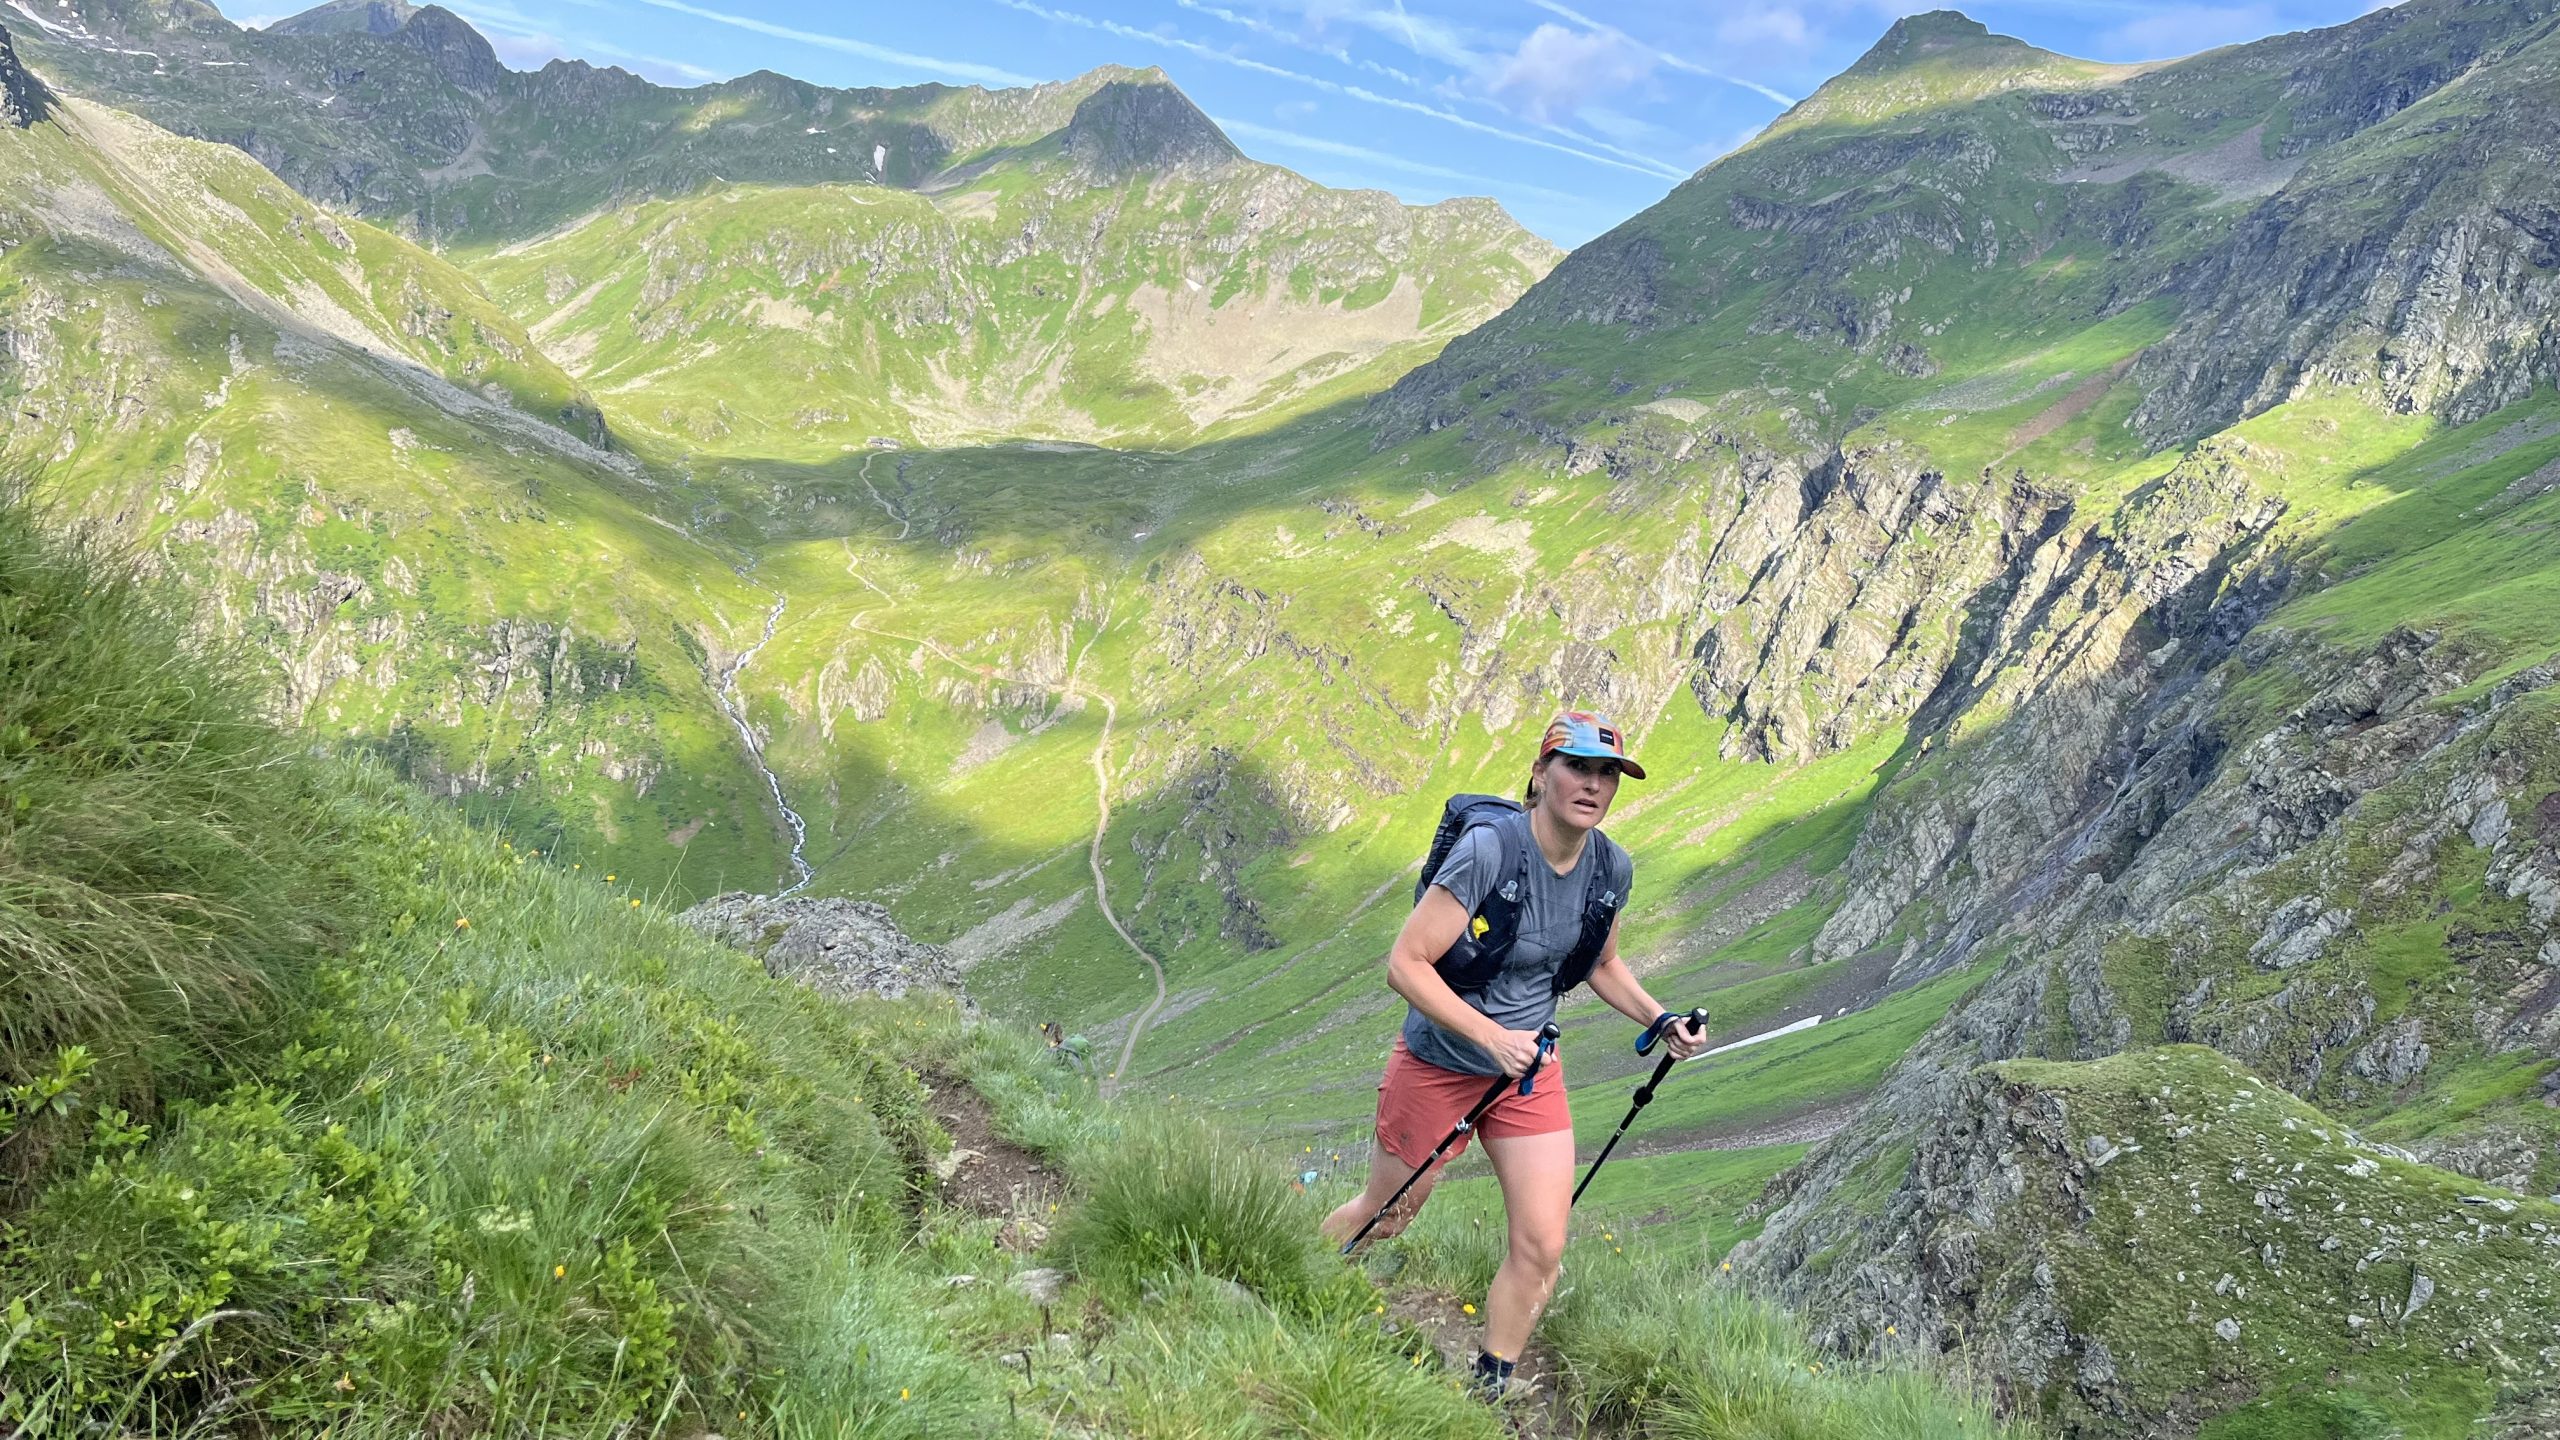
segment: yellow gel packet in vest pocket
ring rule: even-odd
[[[1480,939],[1489,932],[1489,923],[1483,916],[1477,916],[1472,920],[1471,932],[1474,937]]]

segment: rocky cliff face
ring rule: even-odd
[[[0,27],[0,124],[23,128],[33,125],[45,117],[49,97],[42,84],[27,72],[14,49],[7,30]]]
[[[2485,1435],[2542,1435],[2560,1357],[2547,1325],[2559,1305],[2560,1203],[2499,1194],[2367,1142],[2222,1055],[2180,1045],[2077,1066],[2018,1061],[1968,1072],[1937,1093],[1902,1179],[1873,1167],[1841,1178],[1871,1229],[1856,1242],[1823,1246],[1792,1230],[1759,1245],[1759,1264],[1780,1250],[1798,1267],[1831,1269],[1827,1290],[1805,1310],[1832,1345],[1857,1353],[1907,1355],[1914,1337],[1961,1337],[1978,1364],[1987,1361],[2010,1404],[2069,1434],[2182,1433],[2252,1397],[2283,1393],[2291,1377],[2327,1364],[2333,1394],[2383,1393],[2452,1364],[2481,1367],[2503,1391],[2479,1406]]]
[[[2349,118],[2373,117],[2372,129],[2312,159],[2291,183],[2251,212],[2227,242],[2194,261],[2177,283],[2193,299],[2175,334],[2144,357],[2136,372],[2148,394],[2135,422],[2157,439],[2183,439],[2323,386],[2353,387],[2387,407],[2469,421],[2521,400],[2560,371],[2560,208],[2552,205],[2544,179],[2560,152],[2560,120],[2542,100],[2560,85],[2560,38],[2545,26],[2524,36],[2471,36],[2478,73],[2464,84],[2419,90],[2414,77],[2386,75],[2359,87],[2333,81],[2315,92]]]

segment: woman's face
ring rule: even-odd
[[[1613,759],[1557,754],[1551,754],[1538,764],[1541,803],[1557,819],[1583,829],[1595,828],[1604,820],[1619,786],[1621,775],[1619,763]]]

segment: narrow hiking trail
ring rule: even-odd
[[[981,677],[1100,702],[1105,712],[1102,734],[1089,759],[1097,781],[1097,819],[1088,846],[1088,862],[1099,909],[1112,929],[1149,970],[1154,989],[1153,999],[1134,1017],[1117,1061],[1104,1076],[1101,1088],[1106,1098],[1117,1093],[1133,1062],[1137,1042],[1167,1004],[1168,992],[1162,962],[1133,937],[1112,906],[1101,854],[1110,818],[1108,759],[1117,723],[1116,701],[1109,695],[1074,678],[1083,658],[1108,624],[1108,616],[1082,648],[1064,683],[1052,683],[1007,673],[959,657],[929,638],[881,629],[866,624],[867,610],[856,613],[846,624],[856,632],[916,645],[947,663]]]
[[[1089,845],[1088,859],[1101,912],[1114,930],[1144,962],[1152,974],[1155,994],[1151,1003],[1134,1018],[1119,1058],[1102,1083],[1105,1096],[1116,1093],[1129,1071],[1139,1039],[1167,1003],[1167,989],[1162,965],[1125,928],[1110,904],[1101,851],[1109,819],[1107,755],[1116,721],[1116,705],[1108,695],[1092,692],[1105,706],[1104,732],[1091,757],[1097,780],[1097,823]]]
[[[806,860],[807,827],[804,819],[786,800],[777,774],[766,763],[761,744],[747,718],[744,699],[737,687],[739,676],[774,636],[787,606],[787,597],[777,592],[773,608],[767,613],[760,640],[735,656],[720,674],[714,690],[715,698],[738,732],[750,758],[767,783],[774,801],[791,831],[793,839],[788,858],[797,878],[775,898],[789,897],[807,886],[814,878],[814,869]]]

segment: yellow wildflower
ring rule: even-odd
[[[555,1264],[554,1271],[554,1279],[565,1279],[565,1264]]]
[[[1477,1313],[1477,1307],[1470,1303],[1462,1305],[1463,1312],[1467,1315],[1472,1316]]]
[[[910,1391],[903,1387],[900,1392],[899,1398],[902,1402],[907,1401],[910,1397]]]
[[[455,925],[455,929],[460,930],[467,930],[470,926],[471,922],[467,917],[457,918]]]
[[[629,902],[631,908],[640,908],[642,902],[636,898]]]

